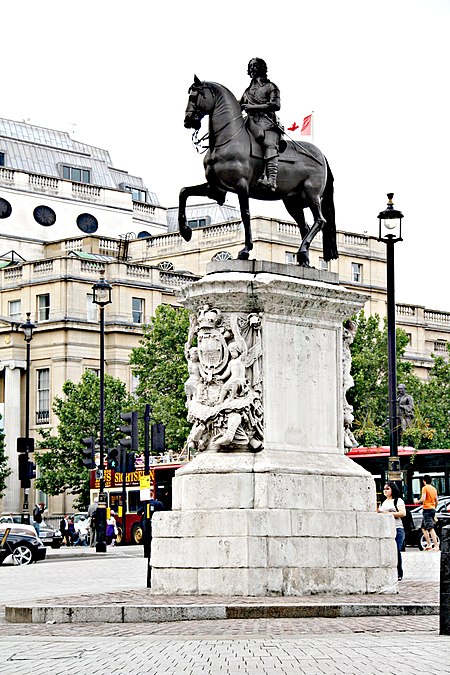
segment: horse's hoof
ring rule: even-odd
[[[307,252],[302,251],[298,251],[297,254],[297,263],[302,267],[310,267],[309,256]]]
[[[246,249],[242,249],[238,254],[238,259],[241,260],[248,260],[249,258],[249,251]]]
[[[192,236],[192,231],[191,227],[187,226],[180,226],[179,228],[180,234],[185,241],[188,242],[191,240]]]

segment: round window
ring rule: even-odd
[[[98,228],[98,222],[96,218],[90,214],[84,213],[79,215],[76,222],[79,229],[83,232],[87,234],[92,234],[96,232]]]
[[[45,226],[52,226],[56,221],[56,214],[51,208],[44,205],[40,205],[34,209],[33,214],[34,218],[40,225]]]
[[[0,218],[5,219],[3,218],[7,218],[11,215],[12,209],[11,204],[6,200],[2,198],[0,198]]]

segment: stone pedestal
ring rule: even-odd
[[[194,312],[206,304],[230,316],[258,312],[261,319],[264,434],[262,450],[255,452],[202,452],[191,462],[177,471],[173,484],[173,511],[156,513],[153,520],[152,565],[152,588],[155,593],[256,596],[378,592],[391,588],[396,581],[396,554],[393,519],[377,515],[375,485],[371,475],[343,454],[342,321],[360,309],[365,298],[340,286],[334,274],[255,261],[228,261],[215,266],[203,279],[181,290],[185,305]]]

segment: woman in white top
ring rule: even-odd
[[[398,562],[397,566],[398,572],[398,580],[400,581],[403,577],[402,561],[401,552],[405,538],[405,531],[403,525],[402,518],[406,516],[406,509],[404,501],[400,496],[399,490],[397,486],[394,482],[387,482],[384,487],[384,500],[380,505],[377,510],[380,513],[393,515],[395,520],[396,530],[395,540],[396,540],[398,555]]]

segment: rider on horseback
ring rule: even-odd
[[[241,109],[248,114],[247,123],[249,129],[256,139],[264,147],[264,156],[267,180],[261,179],[260,183],[274,191],[276,187],[278,168],[278,160],[280,136],[280,131],[275,114],[280,108],[280,93],[278,87],[267,78],[267,66],[264,60],[260,58],[252,58],[248,65],[248,73],[252,79],[250,85],[245,91],[240,101]]]

